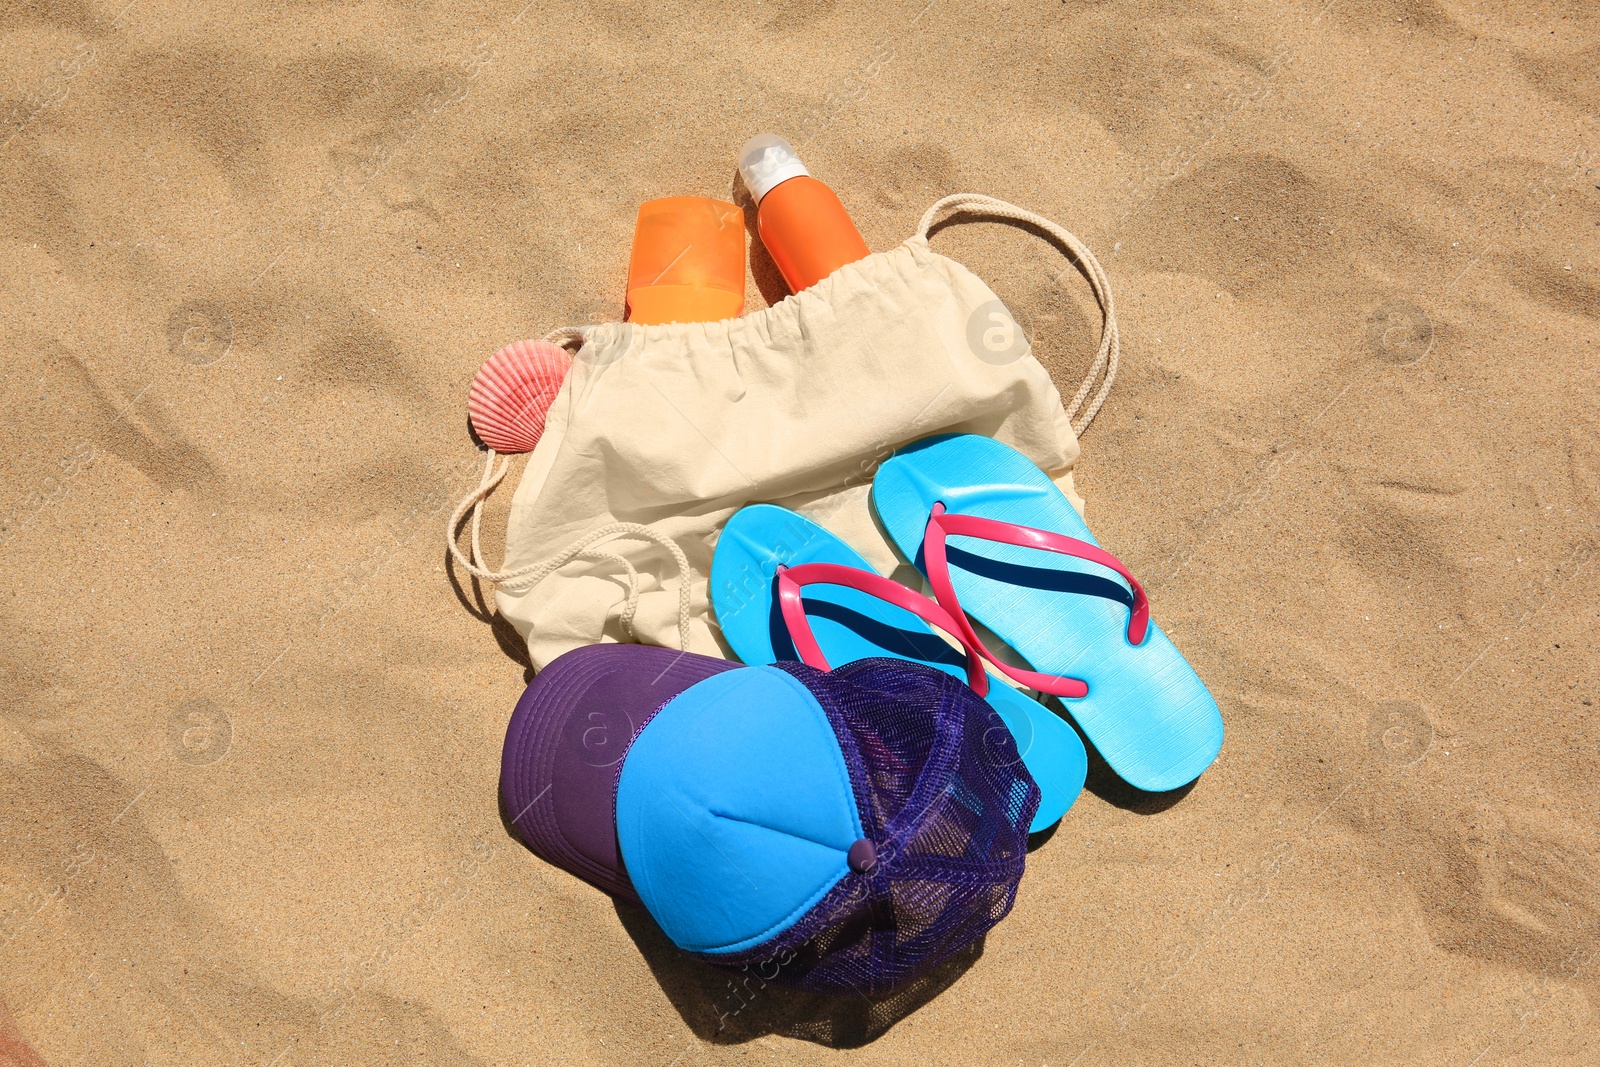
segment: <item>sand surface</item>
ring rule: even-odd
[[[1215,4],[884,2],[179,5],[142,0],[12,0],[0,9],[0,455],[4,455],[0,551],[0,1064],[692,1064],[734,1062],[1543,1065],[1600,1063],[1600,637],[1600,174],[1600,5],[1404,0]],[[463,608],[443,566],[442,519],[476,472],[463,397],[478,362],[507,341],[620,314],[634,210],[656,195],[729,195],[737,145],[764,128],[786,133],[847,203],[873,248],[891,248],[941,193],[987,191],[1056,218],[1096,249],[1116,286],[1124,340],[1123,377],[1085,441],[1077,478],[1099,539],[1147,579],[1156,615],[1215,692],[1230,730],[1222,759],[1182,798],[1137,796],[1096,767],[1086,796],[1031,860],[1016,908],[967,967],[889,1004],[810,1002],[767,989],[740,999],[721,977],[675,959],[647,919],[534,858],[506,834],[495,805],[499,742],[525,673],[512,642]],[[1031,322],[1040,359],[1072,389],[1096,343],[1087,291],[1038,240],[1002,224],[937,237]],[[769,270],[750,285],[751,308],[779,296]]]

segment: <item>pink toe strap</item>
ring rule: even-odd
[[[1024,670],[1000,662],[982,643],[962,608],[951,581],[946,544],[948,536],[964,536],[1062,554],[1089,561],[1114,570],[1127,581],[1135,595],[1126,637],[1134,645],[1140,644],[1146,635],[1149,621],[1148,599],[1141,585],[1118,559],[1094,545],[1065,535],[976,516],[947,513],[942,503],[935,502],[926,528],[923,548],[926,573],[940,607],[963,628],[962,638],[1001,671],[1027,687],[1059,696],[1077,698],[1087,695],[1088,685],[1079,679]]]
[[[781,612],[794,645],[804,663],[822,670],[832,670],[820,649],[806,615],[800,591],[803,586],[813,584],[837,585],[855,589],[908,611],[960,641],[967,658],[968,686],[981,697],[988,693],[989,679],[981,657],[964,639],[964,620],[953,619],[939,604],[891,580],[869,571],[837,564],[809,563],[791,567],[779,566],[776,575]]]

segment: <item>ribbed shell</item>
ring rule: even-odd
[[[565,349],[544,340],[526,340],[512,343],[498,351],[485,362],[475,376],[470,387],[468,403],[472,426],[482,441],[499,453],[508,454],[532,451],[542,433],[547,413],[570,367],[571,356]]]

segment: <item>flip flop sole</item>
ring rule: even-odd
[[[790,641],[773,592],[773,578],[779,565],[795,566],[805,563],[832,563],[871,571],[867,561],[833,534],[792,511],[772,505],[751,505],[738,511],[723,528],[713,556],[710,579],[711,604],[725,639],[743,663],[762,664],[800,658]],[[924,662],[965,680],[967,660],[916,615],[857,590],[839,586],[809,585],[802,595],[818,646],[833,667],[873,656]],[[1081,792],[1088,760],[1081,740],[1071,725],[1040,703],[991,675],[989,702],[1013,738],[1024,763],[1041,790],[1041,804],[1030,831],[1043,829],[1057,822]],[[998,753],[1001,749],[986,743],[987,750]]]
[[[1213,762],[1221,748],[1224,727],[1217,704],[1180,652],[1153,621],[1143,642],[1135,647],[1126,638],[1132,592],[1115,572],[1088,561],[1044,551],[962,537],[950,537],[948,549],[952,584],[964,610],[1023,656],[1035,671],[1083,679],[1089,686],[1088,696],[1066,703],[1069,712],[1118,776],[1140,789],[1165,792],[1193,781]],[[894,454],[876,473],[871,498],[878,520],[903,555],[924,570],[921,547],[933,503],[942,502],[949,513],[970,515],[1056,532],[1098,545],[1081,518],[1054,483],[1023,454],[989,438],[972,435],[947,435],[922,440]]]

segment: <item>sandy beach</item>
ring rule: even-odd
[[[1600,40],[1600,6],[1567,0],[1507,5],[1450,0],[1247,0],[1241,4],[776,0],[752,3],[186,5],[154,0],[13,0],[0,9],[0,624],[0,1065],[645,1064],[780,1063],[1112,1065],[1373,1064],[1491,1067],[1600,1063]],[[1096,251],[1116,291],[1123,369],[1073,472],[1097,538],[1145,580],[1155,615],[1218,698],[1229,734],[1220,760],[1181,796],[1138,794],[1092,759],[1088,791],[1029,862],[1014,911],[970,958],[883,1002],[733,990],[724,975],[679,957],[648,917],[539,860],[508,834],[496,801],[501,739],[530,667],[514,629],[464,602],[441,545],[446,516],[481,468],[466,422],[467,383],[491,351],[562,325],[619,319],[637,205],[661,195],[733,196],[739,144],[765,129],[785,134],[842,199],[874,251],[893,248],[940,195],[987,192],[1059,221]],[[993,286],[1031,332],[1035,355],[1070,395],[1098,344],[1098,309],[1048,246],[1011,225],[954,226],[933,241]],[[781,300],[782,283],[757,249],[746,307]],[[508,492],[485,524],[497,559]]]

